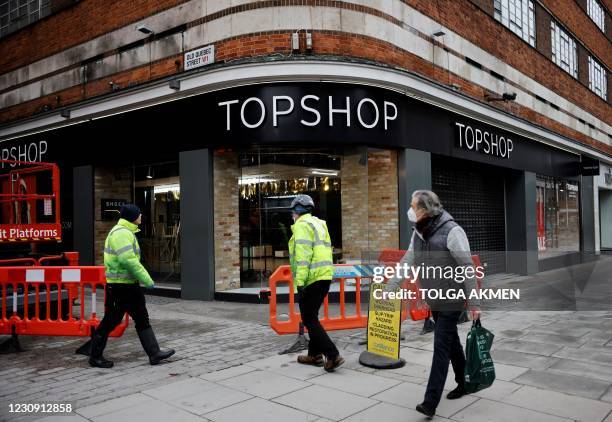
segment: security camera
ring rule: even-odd
[[[144,24],[140,24],[136,26],[136,30],[137,30],[142,33],[148,35],[150,35],[154,33],[154,31]]]
[[[506,101],[513,101],[516,99],[517,95],[514,91],[513,93],[503,93],[502,96],[503,100]]]

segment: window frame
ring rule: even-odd
[[[558,22],[551,18],[551,49],[552,61],[558,66],[573,77],[577,79],[578,77],[578,58],[577,43],[573,36],[561,26]]]

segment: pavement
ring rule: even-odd
[[[420,335],[421,322],[405,321],[400,355],[408,362],[402,369],[376,370],[362,366],[357,359],[365,347],[358,343],[365,338],[365,330],[335,331],[331,335],[347,362],[334,373],[325,373],[322,368],[297,365],[295,355],[278,355],[278,351],[293,343],[294,336],[277,336],[267,325],[267,306],[221,302],[202,302],[153,297],[147,297],[152,323],[162,347],[174,347],[178,353],[167,363],[153,367],[148,364],[132,325],[122,338],[110,340],[105,355],[115,360],[115,368],[108,370],[90,368],[84,357],[73,353],[82,342],[77,339],[35,337],[21,338],[27,352],[0,356],[0,420],[5,421],[168,421],[284,421],[425,421],[413,408],[423,399],[433,349],[432,334]],[[482,322],[495,336],[492,354],[497,378],[492,387],[454,401],[443,399],[437,410],[436,421],[563,421],[612,422],[612,294],[612,257],[606,257],[596,264],[595,272],[604,277],[583,287],[572,310],[540,311],[510,310],[485,311]],[[76,411],[70,415],[14,414],[7,409],[10,403],[71,403]],[[562,279],[561,272],[539,273],[534,280],[520,278],[521,283]],[[470,326],[469,322],[460,326],[460,336],[463,342]],[[451,370],[446,389],[455,388]],[[589,310],[589,303],[598,303],[597,310]]]

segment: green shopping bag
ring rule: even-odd
[[[490,387],[493,383],[495,379],[495,371],[493,361],[490,354],[490,349],[495,335],[481,326],[480,320],[475,320],[467,336],[466,343],[466,364],[464,373],[465,381],[465,387],[468,393],[472,393]]]

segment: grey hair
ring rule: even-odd
[[[432,217],[438,215],[442,213],[443,209],[442,205],[437,194],[431,191],[427,190],[417,190],[413,192],[412,197],[417,199],[417,206],[425,210],[428,216]]]

